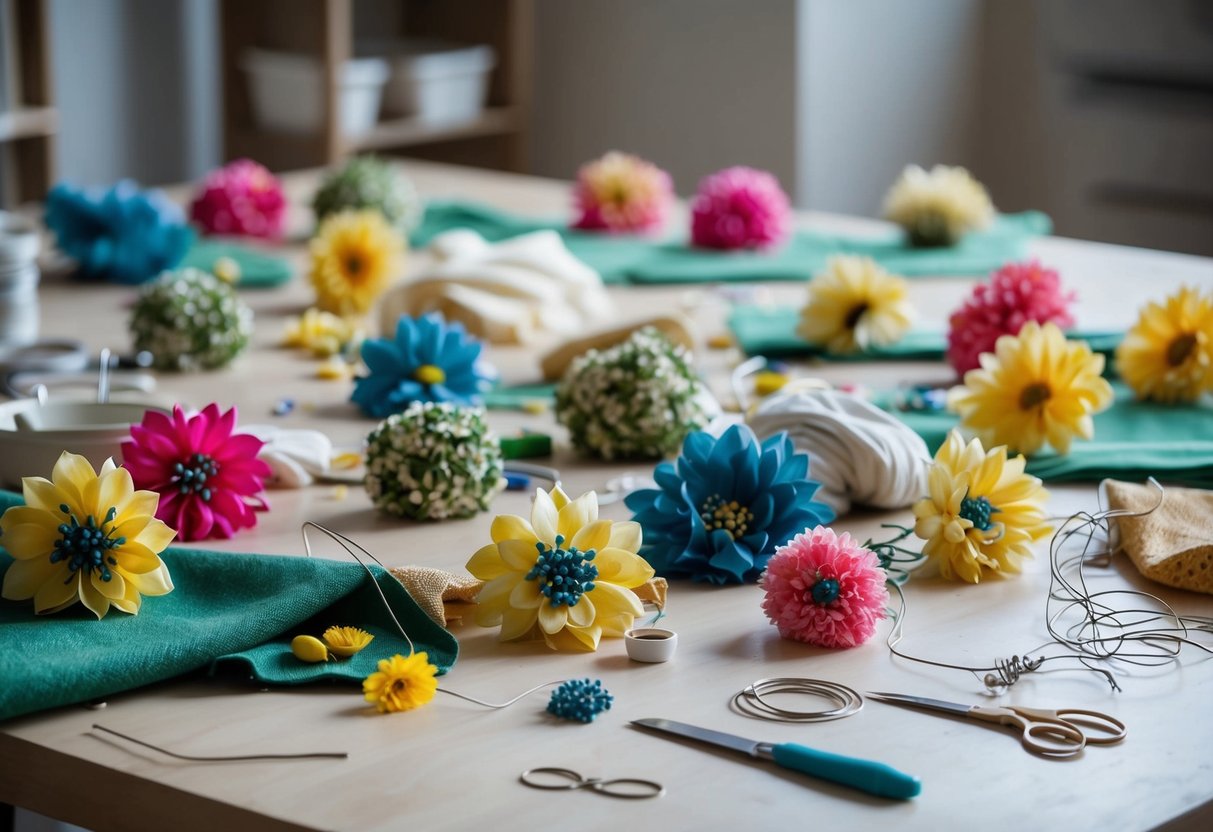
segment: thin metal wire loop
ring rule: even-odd
[[[831,681],[799,677],[778,677],[757,680],[736,693],[730,701],[730,708],[743,715],[760,720],[794,723],[822,722],[842,718],[857,712],[863,707],[863,700],[860,694],[847,686]],[[824,699],[835,704],[833,708],[809,711],[783,707],[775,704],[767,698],[782,694],[798,694]]]

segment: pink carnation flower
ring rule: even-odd
[[[989,282],[976,285],[972,294],[950,318],[947,358],[959,376],[980,366],[979,355],[984,352],[993,352],[997,339],[1003,335],[1017,335],[1026,321],[1051,322],[1064,329],[1072,326],[1074,322],[1068,307],[1076,300],[1075,292],[1064,292],[1057,271],[1045,268],[1036,260],[1025,263],[1008,263],[994,273]]]
[[[868,641],[875,632],[877,621],[885,617],[889,596],[885,586],[886,575],[874,553],[858,544],[845,532],[840,537],[827,527],[819,526],[797,536],[787,544],[777,549],[760,581],[766,593],[763,603],[764,612],[783,637],[829,648],[853,647]]]
[[[578,215],[571,227],[588,230],[603,230],[614,233],[657,231],[664,223],[674,196],[670,175],[655,165],[636,156],[613,151],[581,167],[574,190],[574,198]]]
[[[731,167],[710,175],[702,180],[692,204],[691,240],[696,246],[719,249],[770,248],[783,242],[789,234],[790,207],[788,198],[773,175],[767,172],[745,167]]]
[[[282,235],[286,203],[280,183],[265,167],[249,159],[239,159],[209,173],[203,182],[191,206],[191,220],[207,234],[258,237],[276,239]]]
[[[197,414],[187,417],[180,406],[175,406],[171,417],[157,411],[146,411],[141,424],[131,426],[131,438],[122,444],[124,465],[130,472],[136,488],[156,491],[161,495],[156,517],[177,530],[179,539],[189,541],[211,538],[230,538],[238,530],[256,526],[256,512],[269,508],[262,496],[265,479],[271,474],[268,464],[257,458],[264,441],[248,434],[233,434],[237,413],[234,407],[222,414],[217,405],[211,404]]]

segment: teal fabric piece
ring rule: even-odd
[[[798,308],[755,305],[737,305],[732,311],[728,324],[739,347],[748,355],[761,355],[770,358],[821,357],[833,360],[943,360],[947,347],[946,333],[912,330],[900,341],[886,348],[872,350],[858,355],[828,356],[822,349],[803,340],[796,333],[800,313]],[[1123,332],[1068,331],[1067,338],[1086,341],[1094,351],[1111,356],[1123,337]]]
[[[1199,488],[1213,488],[1213,406],[1207,401],[1197,404],[1172,406],[1137,401],[1130,390],[1122,384],[1114,383],[1116,398],[1112,407],[1094,417],[1095,433],[1091,441],[1076,439],[1067,455],[1044,452],[1029,458],[1027,471],[1047,482],[1079,482],[1096,481],[1109,477],[1130,481],[1142,481],[1151,475],[1163,482]],[[922,437],[933,453],[942,445],[949,430],[957,425],[957,417],[951,413],[902,412],[886,407]]]
[[[1025,243],[1032,237],[1050,233],[1052,221],[1039,211],[999,215],[990,230],[967,235],[958,245],[946,248],[916,249],[907,245],[900,230],[878,238],[831,235],[812,231],[798,230],[784,247],[768,253],[714,251],[689,247],[684,238],[661,240],[632,235],[612,235],[569,230],[563,222],[522,217],[484,205],[462,201],[436,201],[428,204],[423,222],[411,236],[412,245],[423,248],[438,234],[458,228],[471,229],[492,242],[539,230],[559,231],[570,251],[600,273],[605,283],[665,284],[744,281],[802,281],[823,268],[830,255],[855,254],[872,256],[892,272],[910,277],[930,275],[982,275],[1023,256]]]
[[[538,383],[495,387],[484,394],[484,404],[487,409],[494,410],[523,410],[528,402],[538,401],[548,403],[554,401],[555,393],[555,384],[549,383]]]
[[[217,662],[236,662],[263,684],[294,684],[333,678],[358,682],[375,669],[376,660],[398,653],[408,655],[408,646],[395,629],[365,571],[356,564],[317,558],[238,554],[171,547],[162,555],[176,587],[169,595],[144,598],[141,612],[134,617],[114,610],[100,621],[80,605],[50,616],[34,616],[32,601],[0,601],[0,720],[55,707],[93,700],[213,666]],[[391,575],[372,565],[376,579],[414,643],[443,673],[455,663],[459,648],[453,636],[429,619]],[[370,645],[350,660],[317,664],[299,663],[290,652],[289,639],[300,633],[317,635],[332,624],[360,626],[376,636]],[[0,491],[0,510],[21,503],[19,495]],[[0,573],[7,570],[12,557],[0,550]]]
[[[258,289],[278,287],[291,279],[290,264],[281,258],[262,253],[253,247],[228,240],[210,238],[196,240],[180,264],[178,268],[191,267],[212,273],[216,261],[222,257],[230,257],[240,266],[241,274],[237,287]]]

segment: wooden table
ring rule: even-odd
[[[1128,740],[1063,763],[1032,757],[1008,733],[870,702],[850,719],[799,726],[754,721],[728,711],[729,696],[760,676],[810,676],[838,681],[860,690],[892,690],[967,702],[986,701],[973,675],[896,660],[884,646],[887,622],[871,644],[837,653],[782,640],[762,615],[757,586],[714,588],[677,582],[671,589],[668,623],[680,633],[678,656],[669,664],[639,665],[626,659],[621,641],[607,639],[593,655],[554,654],[539,644],[499,644],[495,633],[466,622],[455,628],[462,657],[441,685],[498,701],[546,680],[597,676],[616,697],[614,707],[591,725],[553,724],[543,714],[543,693],[498,712],[442,696],[418,711],[393,715],[372,714],[355,688],[318,685],[303,689],[259,691],[252,684],[192,677],[113,697],[102,712],[73,706],[0,725],[0,800],[97,829],[352,829],[540,829],[554,824],[580,829],[872,828],[1079,829],[1208,828],[1213,816],[1213,735],[1208,718],[1213,663],[1195,652],[1163,670],[1120,674],[1123,693],[1115,694],[1093,673],[1055,673],[1026,677],[999,701],[1047,706],[1082,705],[1114,712],[1130,727]],[[244,293],[258,315],[254,350],[227,372],[162,377],[160,390],[198,407],[212,401],[240,406],[242,421],[320,428],[339,443],[355,443],[373,426],[348,404],[349,384],[314,380],[314,361],[277,347],[285,318],[305,308],[310,292],[300,279],[284,290]],[[1045,642],[1046,552],[1043,545],[1021,577],[969,586],[916,577],[906,590],[912,612],[903,647],[919,655],[956,663],[984,664]],[[300,553],[299,523],[314,519],[353,536],[389,564],[426,564],[457,570],[485,542],[493,513],[529,513],[528,495],[503,493],[490,512],[466,521],[416,526],[379,516],[357,488],[340,501],[330,485],[272,494],[273,509],[253,532],[207,547],[270,553]],[[1213,286],[1213,260],[1048,237],[1032,243],[1032,251],[1080,292],[1079,324],[1088,327],[1128,326],[1140,304],[1186,282]],[[740,758],[640,733],[626,724],[640,717],[669,717],[764,740],[795,741],[843,754],[880,760],[923,778],[923,793],[910,803],[887,802]],[[124,347],[129,290],[47,279],[43,296],[43,335],[82,337],[94,347]],[[564,183],[413,163],[408,170],[425,195],[472,197],[520,212],[560,215],[568,205]],[[534,766],[563,766],[591,776],[648,778],[664,782],[668,793],[659,800],[624,802],[589,793],[537,793],[517,783],[519,772]],[[90,734],[94,721],[177,750],[205,754],[342,749],[348,761],[183,764]],[[701,342],[721,328],[726,304],[713,287],[613,289],[620,306],[631,311],[682,308],[697,318]],[[812,369],[827,380],[876,383],[947,378],[941,364],[845,365]],[[970,281],[918,278],[911,289],[925,326],[941,327]],[[602,486],[613,474],[648,472],[649,466],[586,464],[561,447],[555,458],[570,494]],[[536,350],[489,348],[489,356],[513,382],[537,377]],[[1094,487],[1054,487],[1049,510],[1059,516],[1096,505]],[[884,521],[909,522],[908,511],[851,515],[833,525],[864,539]],[[502,432],[528,425],[565,437],[549,418],[494,412],[490,419]],[[704,350],[697,356],[720,394],[734,355]],[[1208,597],[1148,586],[1182,612],[1209,614]],[[1096,576],[1098,588],[1146,586],[1126,561]],[[858,232],[876,225],[870,221],[806,214],[804,224]],[[755,287],[777,302],[800,303],[803,286]],[[316,177],[303,173],[288,180],[297,205],[305,204]],[[302,405],[287,418],[273,420],[270,408],[285,395]],[[302,234],[311,221],[300,209],[291,223]],[[614,504],[603,515],[623,520],[627,510]]]

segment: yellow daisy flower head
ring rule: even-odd
[[[363,315],[370,309],[402,269],[404,242],[398,231],[392,227],[380,212],[373,210],[341,211],[325,219],[310,244],[311,261],[310,278],[317,295],[317,306],[322,310],[343,316]]]
[[[1057,453],[1066,454],[1075,435],[1089,440],[1094,434],[1092,415],[1107,408],[1114,400],[1111,385],[1100,376],[1104,368],[1104,356],[1093,353],[1085,342],[1068,341],[1056,324],[1028,321],[1017,335],[1004,335],[997,339],[994,352],[980,355],[981,367],[967,372],[961,385],[949,391],[948,408],[960,414],[962,426],[977,434],[988,445],[1006,445],[1016,451],[1032,455],[1048,443]]]
[[[926,541],[922,552],[937,565],[942,577],[976,583],[986,574],[1019,572],[1021,561],[1032,556],[1031,545],[1053,531],[1045,522],[1044,504],[1048,496],[1039,479],[1025,473],[1025,459],[1022,455],[1009,459],[1005,445],[986,451],[977,438],[966,445],[957,431],[952,431],[937,453],[928,477],[929,495],[913,506],[916,535]]]
[[[427,652],[421,651],[406,657],[398,654],[378,662],[378,670],[367,677],[363,682],[363,689],[366,700],[374,704],[380,713],[390,713],[411,710],[421,706],[432,700],[437,690],[437,667],[429,662]]]
[[[891,274],[870,258],[858,256],[838,256],[830,260],[825,271],[815,276],[808,285],[809,299],[802,312],[797,333],[808,342],[825,346],[832,353],[851,353],[890,345],[902,338],[912,323],[914,311],[907,297],[908,287],[905,279]]]
[[[324,643],[332,654],[345,658],[352,656],[360,651],[373,641],[374,635],[360,628],[349,626],[330,626],[323,634]]]
[[[476,577],[487,582],[478,595],[477,623],[485,627],[501,625],[500,640],[507,641],[541,637],[550,648],[560,650],[596,650],[601,636],[620,637],[644,611],[633,589],[649,581],[655,570],[637,554],[643,537],[639,523],[599,520],[596,494],[592,490],[572,501],[558,486],[549,493],[537,488],[530,521],[515,515],[499,515],[491,526],[492,542],[473,554],[466,567]]]
[[[112,607],[131,614],[139,613],[142,595],[160,596],[174,589],[166,566],[158,556],[177,533],[155,517],[160,497],[153,491],[135,491],[130,473],[108,459],[97,473],[85,457],[64,451],[54,467],[51,480],[40,477],[23,478],[24,506],[9,508],[0,519],[0,543],[15,558],[5,574],[0,595],[9,600],[33,599],[36,614],[50,614],[64,609],[79,601],[101,620]]]
[[[1169,403],[1194,401],[1204,392],[1213,390],[1213,295],[1201,295],[1196,289],[1184,287],[1161,303],[1150,302],[1142,310],[1137,322],[1116,350],[1116,367],[1119,374],[1140,398]]]
[[[937,165],[929,172],[916,165],[907,166],[886,195],[884,206],[884,216],[903,227],[909,236],[911,244],[917,246],[940,246],[953,245],[967,232],[987,228],[994,218],[995,210],[986,189],[965,168]]]

